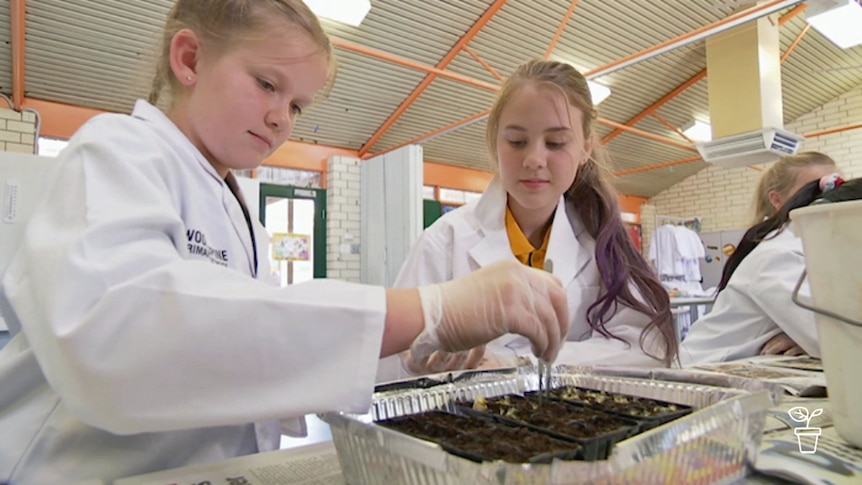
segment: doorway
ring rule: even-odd
[[[271,269],[281,286],[295,284],[315,278],[326,278],[326,193],[324,189],[308,188],[260,183],[260,217],[270,236],[267,252],[270,261]]]

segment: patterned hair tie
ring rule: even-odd
[[[838,173],[833,173],[822,177],[819,182],[819,186],[821,193],[825,193],[830,191],[840,186],[844,181]]]

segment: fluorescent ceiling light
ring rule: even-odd
[[[611,95],[611,89],[605,85],[592,81],[588,80],[588,85],[594,105],[598,105],[605,99]]]
[[[806,15],[807,22],[825,37],[842,49],[846,49],[862,43],[862,6],[858,0],[810,0]]]
[[[707,123],[697,120],[693,120],[682,127],[683,134],[691,140],[700,142],[709,141],[712,139],[711,125]]]
[[[354,26],[359,26],[371,8],[370,0],[305,0],[306,4],[317,16],[340,22]]]
[[[604,100],[611,95],[612,91],[609,87],[600,83],[591,80],[587,80],[588,86],[594,107],[598,105]],[[552,56],[551,59],[554,60],[572,65],[576,69],[581,73],[585,72],[585,70],[578,67],[574,64],[560,57]]]

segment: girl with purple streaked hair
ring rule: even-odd
[[[504,83],[487,120],[487,146],[497,173],[482,197],[443,216],[421,235],[401,270],[395,286],[408,287],[448,280],[501,260],[516,259],[526,265],[551,271],[566,289],[571,324],[567,340],[557,359],[557,363],[669,366],[676,360],[678,343],[673,326],[668,295],[625,231],[614,190],[605,179],[603,152],[593,130],[596,113],[585,77],[570,65],[560,62],[537,60],[520,65]],[[509,365],[530,352],[521,338],[500,338],[483,349],[476,349],[468,353],[439,353],[420,360],[408,353],[380,364],[378,381],[461,368]]]

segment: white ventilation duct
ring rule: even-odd
[[[805,138],[801,136],[783,129],[773,128],[765,128],[747,132],[695,144],[704,161],[723,167],[737,167],[772,162],[783,156],[796,154]]]
[[[760,18],[755,21],[708,38],[706,43],[710,120],[713,140],[695,144],[705,162],[722,167],[736,167],[773,162],[782,156],[796,154],[805,138],[783,129],[783,118],[779,23],[777,18]]]

